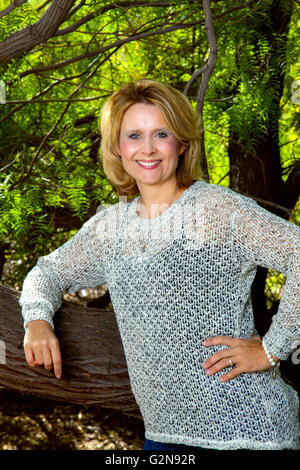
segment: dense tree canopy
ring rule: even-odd
[[[300,71],[298,34],[300,4],[295,0],[216,0],[208,1],[186,0],[135,1],[61,0],[1,0],[0,5],[0,73],[2,88],[0,111],[0,265],[9,260],[13,273],[4,272],[3,281],[19,288],[26,273],[40,255],[47,253],[70,237],[95,210],[99,204],[111,204],[119,201],[115,191],[105,177],[101,164],[98,118],[101,107],[112,92],[125,82],[145,77],[161,80],[184,92],[203,115],[204,136],[202,162],[203,174],[212,183],[222,184],[255,197],[269,209],[296,223],[299,218],[298,200],[300,183],[299,136]]]

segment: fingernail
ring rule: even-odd
[[[206,341],[208,340],[204,340],[202,343],[202,345],[206,346],[208,342]]]

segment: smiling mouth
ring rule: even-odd
[[[151,168],[149,169],[157,167],[160,164],[161,160],[153,161],[150,162],[142,161],[137,160],[137,163],[144,168]]]

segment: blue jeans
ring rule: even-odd
[[[209,451],[214,449],[207,449],[199,447],[193,446],[189,446],[182,444],[173,444],[165,443],[154,441],[147,439],[145,439],[144,448],[143,450],[173,450],[194,451],[198,451],[200,450],[205,451]]]

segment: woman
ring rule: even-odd
[[[108,285],[125,352],[132,389],[144,419],[146,440],[145,449],[180,448],[184,446],[208,449],[298,449],[298,395],[276,372],[280,359],[286,359],[295,347],[295,341],[299,336],[299,228],[259,207],[254,201],[231,190],[201,181],[197,172],[199,149],[199,130],[197,118],[187,98],[171,87],[152,80],[142,80],[125,86],[112,95],[104,107],[101,120],[102,152],[105,172],[122,198],[121,202],[99,212],[84,225],[71,240],[47,256],[41,257],[25,280],[20,301],[25,323],[24,350],[29,366],[43,365],[60,377],[62,372],[59,345],[54,333],[52,319],[66,291],[72,292],[104,283]],[[280,306],[269,330],[262,339],[255,333],[250,296],[250,288],[258,265],[279,270],[288,276]]]

